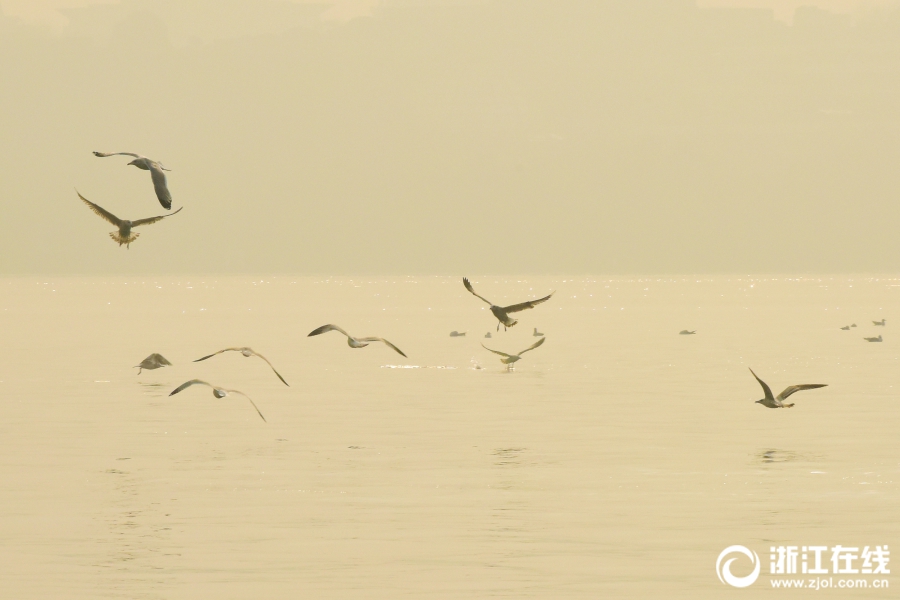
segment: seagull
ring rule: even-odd
[[[111,153],[105,153],[94,151],[93,154],[98,157],[106,157],[118,155],[124,155],[134,157],[128,164],[144,170],[149,170],[151,173],[151,177],[157,197],[160,203],[165,209],[170,210],[172,205],[172,197],[167,187],[166,177],[163,171],[170,171],[160,163],[134,153],[125,152]]]
[[[497,332],[501,323],[504,325],[504,330],[517,324],[517,320],[511,319],[507,314],[533,308],[537,305],[550,299],[554,292],[542,298],[504,307],[497,306],[475,292],[471,284],[467,278],[463,278],[464,285],[469,292],[490,305],[490,309],[493,314],[498,320]]]
[[[881,321],[872,321],[875,326],[886,326],[886,319],[883,318]]]
[[[501,358],[501,362],[508,365],[508,370],[512,369],[513,363],[514,363],[521,359],[521,355],[542,345],[546,341],[546,337],[540,339],[528,348],[515,355],[508,354],[488,348],[482,345],[486,349],[503,357]]]
[[[878,337],[865,337],[864,339],[868,342],[882,342],[882,335],[881,337],[880,333]]]
[[[168,215],[147,218],[134,221],[124,220],[120,219],[108,211],[86,199],[76,190],[77,195],[89,206],[93,212],[118,228],[118,232],[110,232],[110,237],[120,245],[125,244],[127,249],[130,249],[130,244],[138,238],[140,234],[131,232],[132,228],[139,226],[155,223],[165,218],[176,214],[181,211],[183,207]]]
[[[384,338],[376,337],[355,338],[349,335],[346,331],[335,325],[331,324],[327,324],[320,327],[311,332],[308,337],[319,335],[331,331],[338,331],[348,338],[347,343],[352,348],[361,348],[367,346],[369,342],[382,342],[404,357],[407,357],[400,349]]]
[[[536,337],[544,336],[544,334],[538,331],[536,327],[534,329],[533,336]]]
[[[681,330],[679,333],[679,335],[692,335],[696,334],[696,330]]]
[[[166,366],[170,366],[173,364],[160,354],[156,353],[153,353],[146,358],[138,365],[133,368],[139,368],[139,375],[143,369],[152,370]]]
[[[459,332],[455,330],[450,333],[450,337],[463,337],[465,336],[467,332]]]
[[[257,356],[266,362],[282,382],[287,386],[290,386],[281,375],[277,371],[271,363],[265,357],[248,347],[234,347],[230,348],[227,348],[193,361],[194,362],[199,362],[210,358],[224,352],[233,351],[239,352],[245,357]]]
[[[191,386],[197,384],[205,385],[209,387],[213,388],[213,393],[216,398],[223,398],[230,394],[239,394],[247,398],[256,410],[260,417],[265,421],[267,421],[254,402],[244,393],[239,391],[216,387],[209,383],[198,379],[194,379],[184,383],[171,392],[169,396],[174,395]]]
[[[795,405],[792,403],[786,404],[782,402],[795,392],[811,389],[826,387],[828,384],[811,384],[791,385],[784,389],[777,397],[773,397],[771,390],[768,385],[764,382],[750,369],[750,371],[763,388],[765,398],[755,401],[766,407],[771,408],[789,408]]]
[[[849,331],[851,327],[849,326],[850,325],[839,328],[842,330]]]

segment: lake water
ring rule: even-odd
[[[900,337],[895,337],[900,280],[889,277],[699,277],[653,278],[472,277],[477,292],[502,305],[557,292],[549,302],[517,314],[520,324],[499,334],[488,306],[466,292],[459,277],[340,278],[207,276],[188,278],[0,278],[0,325],[6,348],[0,367],[3,418],[0,422],[0,578],[5,598],[613,598],[810,597],[807,591],[772,590],[768,548],[785,545],[891,546],[898,550]],[[762,576],[741,593],[718,581],[715,561],[724,548],[737,543],[760,553]],[[753,403],[763,395],[748,366],[778,392],[791,383],[828,383],[826,388],[797,393],[790,410],[772,410]],[[406,352],[407,360],[380,343],[352,350],[337,332],[308,339],[308,332],[325,323],[336,323],[356,336],[383,335]],[[268,423],[239,395],[218,399],[197,385],[170,398],[170,390],[196,377],[252,396]],[[524,356],[512,373],[481,345],[513,353],[534,343],[533,327],[546,334],[546,344]],[[197,364],[190,361],[229,346],[250,346],[267,357],[291,385],[283,385],[261,359],[226,353]],[[897,598],[893,590],[822,591],[833,598]],[[134,366],[155,351],[175,365],[138,375]],[[882,333],[880,345],[862,340]]]

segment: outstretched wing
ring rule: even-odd
[[[231,347],[233,348],[227,348],[195,360],[192,362],[199,362],[205,360],[222,353],[229,351],[239,351],[243,348]]]
[[[177,210],[167,215],[163,215],[155,217],[140,219],[132,222],[132,227],[135,227],[155,223],[163,219],[174,215],[183,210],[183,206]]]
[[[243,396],[248,399],[264,422],[267,422],[265,418],[257,406],[250,397],[243,393],[237,390],[225,390],[226,392],[231,393],[239,394]]]
[[[150,359],[154,360],[158,363],[162,365],[170,366],[173,364],[164,357],[158,353],[154,353],[144,360]]]
[[[520,352],[519,355],[523,354],[538,347],[543,344],[546,340],[545,336],[528,348],[527,349]]]
[[[547,296],[542,298],[513,305],[502,308],[507,313],[512,313],[522,311],[522,310],[534,308],[537,305],[546,301],[550,299],[555,292],[551,292],[551,294]]]
[[[170,210],[172,206],[172,197],[167,187],[167,181],[161,165],[157,163],[151,163],[151,177],[157,197],[160,203],[165,209]]]
[[[266,362],[278,377],[285,385],[290,387],[286,381],[277,371],[268,359],[267,359],[262,355],[254,351],[252,351],[254,355],[260,358]]]
[[[408,358],[400,349],[387,340],[383,338],[377,337],[367,337],[363,338],[359,338],[359,341],[364,342],[374,342],[379,341],[384,343],[391,348],[401,355]]]
[[[786,400],[790,396],[796,392],[810,389],[814,389],[828,386],[825,384],[802,384],[800,385],[792,385],[788,387],[782,392],[777,396],[778,400]]]
[[[337,331],[341,333],[349,338],[352,337],[345,331],[336,325],[331,324],[327,324],[320,327],[314,330],[308,334],[308,337],[319,335],[331,331]]]
[[[476,293],[468,279],[464,277],[463,282],[465,287],[469,292],[490,305],[493,306],[493,305],[490,301]]]
[[[750,369],[750,370],[753,375],[763,388],[766,399],[774,401],[774,397],[768,385],[763,381]]]
[[[137,154],[128,152],[106,153],[99,152],[97,151],[93,151],[93,154],[98,157],[106,157],[119,155],[123,155],[130,156],[136,158],[144,158]]]
[[[482,344],[483,347],[493,353],[503,356],[507,358],[511,358],[511,355],[498,351],[488,348]]]
[[[83,202],[86,203],[93,212],[118,228],[121,223],[120,219],[108,211],[86,199],[76,190],[76,192]]]
[[[205,385],[209,387],[214,387],[207,382],[198,379],[194,379],[184,383],[179,386],[168,395],[171,396],[176,394],[191,386],[196,384],[200,384]]]

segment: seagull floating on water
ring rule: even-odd
[[[842,330],[849,331],[851,327],[849,326],[850,325],[839,328]]]
[[[875,326],[886,326],[886,319],[883,318],[881,321],[872,321]]]
[[[544,336],[544,334],[538,331],[536,327],[535,327],[533,332],[533,336],[536,337]]]
[[[248,399],[262,419],[266,422],[265,418],[251,398],[242,392],[235,390],[220,388],[209,383],[198,379],[194,379],[184,383],[171,392],[169,396],[174,395],[191,386],[197,384],[204,385],[212,388],[214,396],[220,399],[225,397],[229,394],[238,394],[243,396]]]
[[[516,355],[512,355],[488,348],[482,345],[486,349],[503,357],[501,358],[501,362],[508,365],[508,370],[512,369],[514,363],[521,359],[521,355],[540,346],[547,340],[544,336],[528,348],[520,352]]]
[[[347,343],[352,348],[361,348],[366,346],[371,342],[382,342],[394,350],[402,356],[407,357],[400,349],[384,338],[376,337],[355,338],[339,327],[332,324],[328,324],[320,327],[308,334],[308,337],[319,335],[331,331],[338,331],[348,338]]]
[[[467,332],[459,332],[455,330],[450,333],[450,337],[463,337],[465,336]]]
[[[810,384],[792,385],[787,387],[776,397],[774,397],[771,390],[767,384],[763,381],[750,369],[751,372],[762,387],[766,398],[755,401],[766,407],[771,408],[791,408],[795,403],[784,404],[784,400],[796,392],[804,390],[826,387],[828,384]]]
[[[139,237],[140,233],[132,233],[132,228],[155,223],[163,219],[174,215],[181,211],[183,207],[168,215],[165,215],[132,221],[120,219],[98,205],[86,199],[76,189],[76,192],[83,202],[89,206],[93,212],[118,228],[118,232],[110,232],[110,237],[120,245],[125,244],[127,249],[130,249],[130,244]]]
[[[484,337],[485,338],[491,338],[492,336],[491,332],[487,332]]]
[[[173,364],[160,354],[156,353],[153,353],[146,358],[138,365],[133,368],[139,368],[139,375],[143,369],[152,370],[166,366],[170,366]]]
[[[471,284],[467,278],[463,278],[464,285],[469,292],[490,305],[490,309],[493,314],[498,320],[497,332],[501,323],[506,329],[515,325],[518,321],[509,317],[507,313],[512,313],[533,308],[537,305],[550,299],[554,292],[542,298],[513,305],[502,307],[495,305],[485,298],[476,293]]]
[[[120,155],[130,156],[135,158],[127,165],[132,165],[143,170],[149,170],[156,194],[160,203],[165,209],[170,210],[172,205],[172,197],[167,187],[166,177],[163,171],[170,171],[170,169],[165,168],[161,163],[134,153],[127,152],[109,153],[105,153],[94,151],[93,154],[98,157],[106,157]]]
[[[879,336],[875,337],[865,337],[864,340],[868,342],[882,342],[883,340],[881,335],[879,333]]]
[[[234,347],[230,348],[227,348],[193,361],[194,362],[199,362],[205,360],[222,353],[232,351],[236,351],[241,353],[245,357],[257,356],[266,362],[282,382],[287,386],[290,386],[281,375],[277,371],[268,359],[248,347]]]
[[[681,330],[679,333],[679,335],[694,335],[696,334],[696,330]]]

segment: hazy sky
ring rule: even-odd
[[[900,11],[896,2],[806,1],[790,1],[736,0],[726,3],[760,10],[709,9],[726,1],[654,0],[350,0],[311,2],[276,0],[0,0],[0,155],[5,169],[0,184],[6,207],[0,226],[0,273],[296,272],[301,273],[623,273],[896,271],[900,266],[900,239],[890,226],[900,215]],[[95,159],[91,150],[139,152],[165,162],[179,215],[144,229],[129,251],[108,239],[109,226],[80,203],[73,189],[124,218],[161,215],[147,173],[127,166],[124,158]]]

